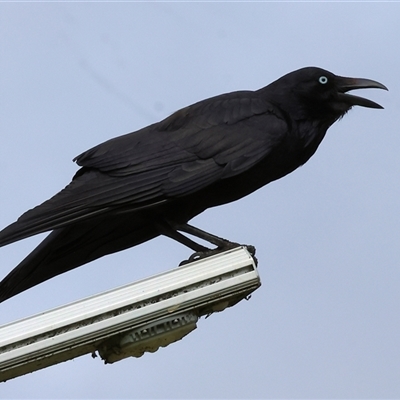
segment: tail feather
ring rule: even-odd
[[[46,231],[57,230],[73,223],[74,219],[69,215],[68,219],[57,221],[53,221],[49,224],[45,223],[48,221],[40,221],[38,222],[34,220],[32,221],[29,220],[26,222],[20,218],[15,222],[9,225],[0,231],[0,247],[2,247],[15,242]],[[99,209],[101,210],[96,210],[91,213],[88,212],[84,217],[86,219],[97,214],[105,213],[103,212],[107,209]],[[77,218],[78,224],[79,222],[79,218]]]
[[[15,268],[0,283],[0,302],[4,301],[9,298],[32,287],[53,277],[73,269],[105,255],[120,251],[151,239],[159,235],[153,224],[139,221],[130,221],[120,216],[111,220],[103,218],[98,220],[92,220],[88,223],[82,223],[54,230]]]

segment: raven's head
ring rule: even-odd
[[[323,69],[314,67],[307,67],[287,74],[270,85],[274,87],[272,91],[276,95],[280,92],[281,98],[292,99],[288,102],[290,109],[290,114],[305,118],[309,117],[319,119],[328,119],[332,123],[343,115],[355,105],[372,108],[384,108],[378,104],[365,98],[349,94],[347,92],[354,89],[377,88],[388,90],[383,84],[369,79],[341,77]]]

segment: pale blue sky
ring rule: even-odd
[[[400,94],[400,4],[396,3],[58,3],[0,3],[0,148],[1,228],[14,221],[20,214],[45,200],[67,184],[77,169],[71,158],[98,143],[157,121],[178,109],[206,97],[241,89],[259,89],[289,71],[306,66],[319,66],[340,75],[370,78],[386,84],[391,91],[365,90],[363,94],[383,105],[385,110],[355,108],[331,128],[315,156],[303,168],[235,203],[205,212],[193,221],[196,226],[232,240],[256,245],[262,284],[251,300],[198,323],[198,329],[183,340],[153,354],[107,366],[89,355],[1,384],[0,398],[400,398],[400,250],[399,246]],[[60,276],[0,304],[0,324],[11,321],[172,268],[192,252],[164,237],[132,249],[104,258]],[[43,239],[43,234],[0,249],[0,276],[4,276]]]

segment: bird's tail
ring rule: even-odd
[[[38,284],[58,275],[105,255],[120,251],[156,237],[158,233],[152,224],[139,223],[135,221],[123,220],[121,216],[110,220],[92,221],[88,223],[82,223],[54,230],[15,268],[0,282],[0,302],[5,300]]]

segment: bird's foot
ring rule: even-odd
[[[223,246],[203,251],[196,252],[191,255],[187,260],[182,261],[179,266],[187,265],[186,264],[206,258],[210,256],[218,254],[234,248],[241,247],[245,247],[248,251],[257,264],[257,259],[255,258],[256,248],[252,245],[245,245],[233,242],[226,241]]]

